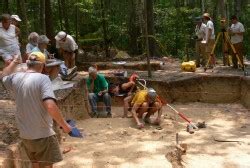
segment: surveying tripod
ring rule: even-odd
[[[228,43],[229,45],[229,46],[232,50],[234,55],[235,55],[237,59],[240,64],[240,66],[244,72],[244,65],[243,60],[241,61],[237,52],[235,48],[231,42],[228,34],[226,30],[225,29],[224,27],[221,32],[219,32],[214,45],[207,61],[207,63],[204,68],[204,71],[206,71],[212,58],[212,55],[214,55],[214,52],[220,38],[222,35],[223,49],[223,53],[224,55],[225,53],[225,49],[227,45]],[[229,64],[229,57],[225,58],[225,57],[223,54],[223,61],[225,66],[224,58],[225,59],[227,59],[227,63]]]

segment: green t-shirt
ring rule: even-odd
[[[94,81],[94,90],[93,92],[97,94],[98,93],[101,91],[108,89],[108,83],[103,75],[99,74],[97,74],[97,76],[95,80]],[[89,78],[87,80],[87,85],[89,91],[90,89],[90,88],[92,80],[93,79]]]

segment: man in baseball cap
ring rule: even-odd
[[[72,131],[72,127],[64,120],[56,103],[56,98],[53,91],[51,82],[48,76],[41,73],[43,69],[45,61],[45,55],[40,52],[32,52],[28,58],[27,63],[28,69],[24,72],[13,73],[18,64],[18,60],[13,60],[7,67],[3,69],[2,77],[2,81],[6,89],[13,92],[16,105],[16,112],[15,114],[17,126],[22,145],[25,150],[27,155],[32,163],[32,167],[53,167],[53,164],[59,162],[63,159],[55,132],[53,129],[53,120],[62,128],[65,133],[69,133]]]

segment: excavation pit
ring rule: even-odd
[[[85,73],[81,76],[81,72],[79,78],[76,82],[80,84],[79,90],[75,88],[63,97],[61,106],[62,112],[65,117],[77,120],[77,125],[85,135],[85,139],[80,139],[72,138],[67,135],[61,134],[62,138],[62,150],[68,147],[72,147],[71,151],[64,155],[64,160],[54,166],[62,168],[101,167],[173,167],[177,167],[181,165],[175,165],[165,156],[175,148],[175,136],[178,131],[180,138],[180,142],[188,144],[187,154],[182,156],[182,165],[186,167],[218,167],[247,167],[250,163],[250,145],[249,137],[250,126],[248,122],[250,118],[249,110],[250,104],[250,94],[248,91],[250,88],[250,78],[236,75],[178,74],[159,79],[147,80],[147,85],[156,89],[157,92],[179,111],[182,112],[195,123],[199,121],[206,121],[207,127],[199,130],[192,134],[186,133],[186,125],[188,124],[167,107],[163,107],[163,111],[161,129],[157,126],[147,124],[144,130],[138,130],[134,122],[131,118],[121,118],[122,114],[121,99],[114,99],[112,110],[114,118],[90,118],[87,116],[86,103],[86,97],[83,93]],[[13,141],[11,147],[3,141],[0,149],[6,149],[2,157],[2,165],[14,166],[27,165],[30,163],[17,160],[23,153],[19,151],[18,144]],[[13,121],[14,105],[11,100],[2,100],[2,104],[4,105],[8,102],[8,112],[9,120]],[[107,77],[109,81],[117,82],[119,79],[112,77]],[[75,106],[75,112],[71,111]],[[3,112],[5,107],[1,106]]]

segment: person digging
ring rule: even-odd
[[[137,92],[132,100],[131,104],[132,106],[132,115],[136,122],[137,126],[139,129],[144,128],[144,123],[140,122],[139,118],[140,120],[142,117],[145,123],[147,123],[151,124],[150,116],[154,114],[154,113],[158,111],[158,114],[155,120],[152,124],[154,124],[159,125],[160,123],[162,111],[162,103],[157,94],[155,90],[151,88],[146,89],[148,90],[141,90]],[[143,114],[146,113],[147,113],[144,118],[143,118]]]

